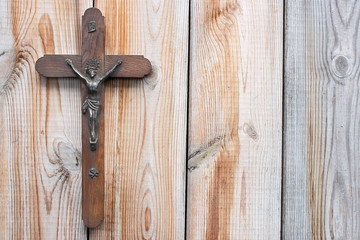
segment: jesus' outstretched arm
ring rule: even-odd
[[[112,74],[116,69],[116,68],[122,64],[122,60],[118,60],[114,66],[99,80],[102,81],[103,81],[109,77],[111,73]]]
[[[77,68],[75,68],[71,59],[68,58],[65,60],[66,62],[72,69],[77,76],[78,77],[86,84],[87,83],[86,78]]]

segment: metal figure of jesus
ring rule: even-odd
[[[82,111],[84,115],[88,110],[89,114],[89,124],[90,136],[89,141],[90,147],[92,151],[96,151],[96,148],[98,140],[97,130],[98,128],[98,121],[97,119],[98,115],[98,111],[101,105],[101,101],[98,95],[98,87],[122,64],[122,60],[118,60],[114,66],[102,77],[98,76],[97,72],[101,63],[97,59],[93,58],[87,61],[86,67],[85,69],[86,75],[82,74],[82,72],[77,69],[70,58],[66,58],[65,61],[69,65],[76,75],[86,86],[88,94],[82,105]]]

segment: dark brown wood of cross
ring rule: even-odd
[[[151,72],[151,64],[147,59],[139,55],[105,55],[104,17],[98,8],[89,8],[85,12],[82,18],[82,47],[81,51],[82,55],[46,55],[36,61],[36,70],[45,77],[58,78],[63,77],[77,77],[83,82],[82,87],[82,97],[83,101],[82,110],[83,114],[82,121],[82,215],[85,225],[91,228],[98,226],[104,218],[104,185],[105,181],[104,166],[104,116],[101,110],[101,105],[103,105],[103,81],[110,77],[115,78],[142,78]]]

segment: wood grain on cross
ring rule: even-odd
[[[45,77],[77,77],[83,80],[82,95],[83,103],[82,132],[82,202],[83,220],[86,226],[91,227],[96,227],[101,223],[104,217],[104,121],[104,117],[99,106],[103,104],[103,82],[107,77],[120,78],[142,78],[151,72],[151,65],[149,61],[142,56],[122,55],[105,55],[104,17],[98,8],[89,8],[85,12],[82,18],[82,44],[81,55],[46,55],[36,61],[36,70]]]

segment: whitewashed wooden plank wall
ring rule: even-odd
[[[360,121],[359,100],[359,60],[360,48],[359,29],[360,1],[327,0],[311,1],[286,1],[285,57],[284,122],[283,211],[284,215],[282,223],[284,239],[360,239],[360,170],[359,125]]]
[[[282,103],[282,34],[283,30],[282,1],[276,1],[192,0],[191,5],[191,26],[189,114],[188,176],[187,193],[187,239],[276,239],[280,238],[281,196]]]
[[[153,68],[152,74],[142,81],[110,80],[105,87],[105,125],[109,126],[106,133],[105,165],[106,169],[105,192],[105,221],[101,227],[90,231],[90,239],[184,239],[185,217],[186,152],[187,100],[188,37],[189,5],[188,1],[178,0],[147,1],[143,0],[108,0],[95,2],[95,7],[99,8],[105,17],[106,35],[106,54],[143,54],[151,61]]]
[[[80,83],[73,79],[67,79],[61,80],[40,78],[35,69],[35,61],[45,53],[65,53],[74,54],[80,51],[80,18],[85,9],[91,6],[91,1],[53,0],[1,0],[0,66],[1,70],[0,89],[0,167],[0,239],[86,239],[87,232],[81,218],[81,135],[80,114],[78,110],[81,106],[80,95]]]
[[[360,43],[359,36],[360,2],[353,0],[271,0],[61,0],[0,0],[0,239],[259,239],[360,239],[360,160],[359,65]],[[106,54],[141,54],[150,59],[155,70],[142,81],[109,81],[105,87],[105,143],[106,190],[104,223],[96,229],[87,230],[81,219],[81,105],[79,81],[70,79],[47,79],[39,77],[34,68],[35,61],[45,53],[76,54],[80,52],[80,22],[84,10],[94,5],[105,14]]]

